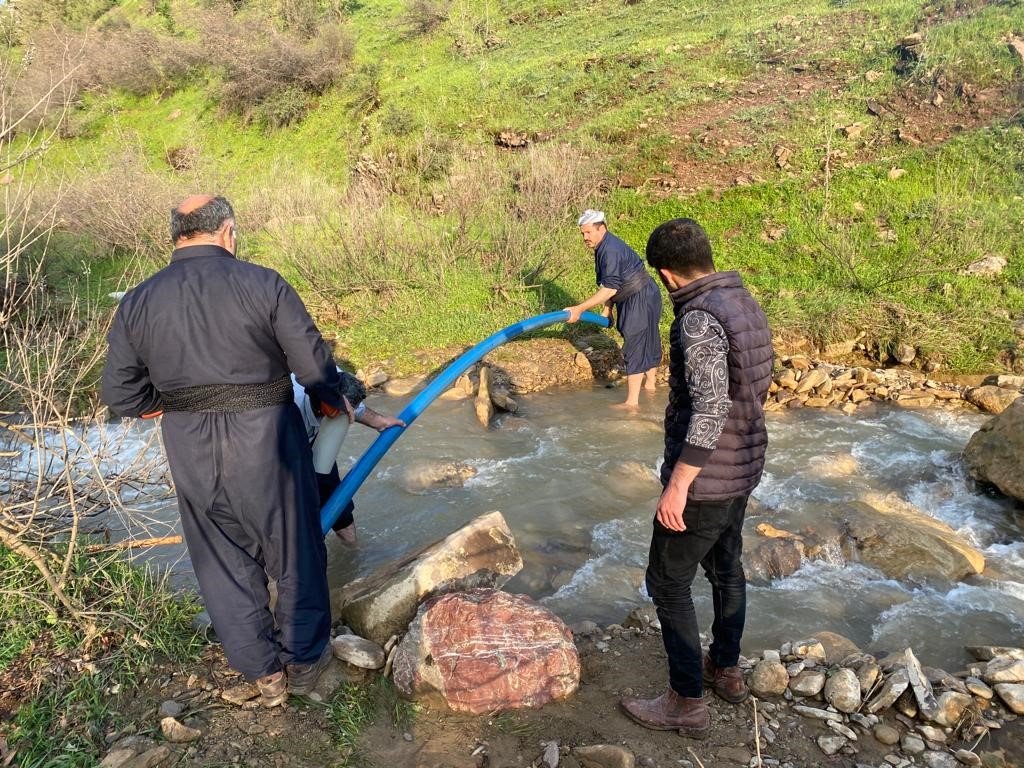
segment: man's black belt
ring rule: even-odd
[[[224,384],[191,386],[160,393],[164,411],[205,412],[228,412],[233,413],[264,408],[286,404],[293,401],[294,396],[290,376],[285,376],[272,382],[259,384]]]
[[[616,292],[612,299],[614,303],[619,304],[635,295],[645,288],[648,282],[651,278],[646,271],[639,271],[626,278],[625,282]]]

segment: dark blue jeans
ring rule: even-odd
[[[695,698],[703,695],[702,654],[691,588],[699,564],[711,584],[714,608],[713,639],[710,649],[711,660],[718,667],[735,666],[738,662],[746,608],[746,585],[742,564],[742,529],[748,496],[722,501],[688,501],[684,512],[685,532],[668,530],[655,519],[646,578],[647,589],[657,609],[668,659],[670,686],[681,696]]]

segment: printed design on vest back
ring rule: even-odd
[[[684,361],[687,384],[692,400],[694,410],[688,426],[686,442],[694,447],[712,450],[716,447],[731,406],[728,382],[728,358],[729,346],[724,328],[710,313],[702,310],[694,310],[685,313],[682,318]]]

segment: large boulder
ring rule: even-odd
[[[893,495],[867,494],[862,501],[844,503],[839,510],[845,525],[845,548],[850,555],[896,579],[928,580],[938,578],[954,581],[982,572],[985,566],[984,555],[946,524],[926,514],[911,504]]]
[[[1020,398],[1020,392],[1013,389],[1002,388],[998,386],[987,385],[968,389],[965,393],[965,399],[984,412],[995,414],[1000,414]]]
[[[399,645],[394,659],[393,678],[396,688],[406,696],[432,703],[441,703],[456,711],[480,714],[519,708],[538,708],[549,702],[566,698],[578,689],[580,678],[580,663],[570,630],[558,617],[526,596],[510,594],[495,590],[479,589],[467,592],[442,595],[425,602]]]
[[[1018,398],[1000,414],[987,422],[971,438],[964,452],[964,458],[971,476],[981,482],[992,484],[1005,494],[1020,501],[1024,501],[1024,398]]]
[[[754,540],[750,546],[744,546],[743,559],[744,573],[747,581],[756,584],[766,584],[777,578],[782,578],[790,575],[799,569],[805,555],[805,547],[801,538],[776,537],[766,539]]]
[[[432,595],[481,587],[498,589],[523,568],[523,562],[510,529],[500,512],[491,512],[475,519],[446,538],[395,563],[386,565],[370,575],[353,581],[332,593],[332,606],[336,614],[359,635],[382,645],[393,635],[402,633],[415,615],[420,602]]]

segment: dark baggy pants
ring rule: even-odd
[[[320,527],[318,495],[310,450],[299,411],[293,403],[237,413],[205,412],[171,412],[164,415],[162,424],[165,447],[176,488],[184,536],[206,606],[231,666],[251,680],[276,672],[289,663],[308,664],[317,660],[330,637],[330,610],[326,571],[326,549]],[[274,615],[269,611],[268,577],[277,582],[277,600]]]
[[[744,496],[725,501],[688,501],[684,512],[685,532],[670,531],[655,520],[646,579],[647,589],[656,606],[668,658],[670,686],[683,697],[696,698],[703,695],[702,658],[698,626],[691,593],[691,587],[698,565],[702,566],[711,585],[714,608],[713,639],[710,649],[711,660],[718,667],[735,666],[738,662],[746,608],[746,585],[742,564],[742,529],[748,497]]]

